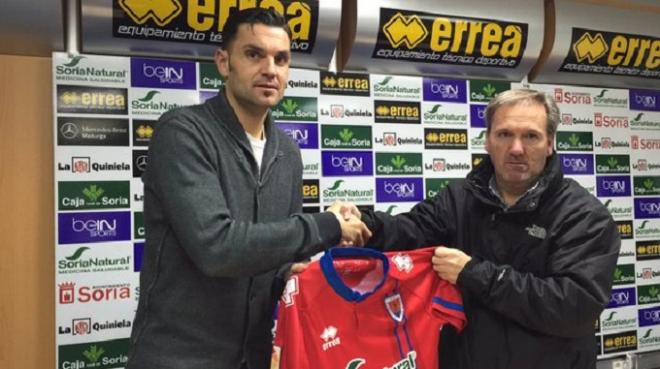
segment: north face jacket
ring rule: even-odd
[[[555,153],[549,159],[536,187],[509,209],[487,187],[494,170],[489,158],[469,173],[466,179],[450,185],[435,198],[422,201],[408,213],[393,216],[380,212],[365,211],[362,218],[374,234],[369,243],[386,250],[407,249],[433,245],[444,245],[460,249],[473,258],[458,276],[457,285],[463,296],[468,325],[459,336],[449,329],[442,332],[440,368],[447,369],[592,369],[596,367],[595,321],[609,301],[614,272],[620,248],[620,238],[614,221],[606,208],[575,181],[563,177],[558,159]]]
[[[302,162],[298,146],[274,125],[269,115],[265,126],[266,144],[261,169],[256,164],[246,134],[222,92],[203,104],[174,110],[161,117],[149,146],[149,164],[143,177],[146,238],[141,274],[139,303],[131,336],[128,369],[167,368],[221,369],[239,368],[244,361],[249,369],[265,369],[270,366],[272,317],[275,304],[283,289],[283,283],[278,277],[278,269],[285,270],[284,263],[306,258],[339,241],[342,232],[336,217],[332,213],[300,214],[302,207]]]

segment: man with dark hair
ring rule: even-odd
[[[459,336],[450,329],[442,329],[440,368],[463,369],[596,369],[596,346],[594,340],[594,323],[609,301],[614,271],[619,253],[620,241],[616,226],[607,209],[576,182],[563,177],[557,155],[553,150],[554,135],[559,121],[559,111],[553,100],[537,91],[523,89],[503,92],[493,99],[487,109],[487,134],[486,149],[490,157],[470,172],[465,180],[451,184],[434,198],[419,203],[410,212],[392,216],[382,212],[365,211],[362,218],[374,235],[367,244],[390,250],[437,245],[432,261],[435,270],[441,278],[456,284],[463,296],[464,308],[469,323]]]
[[[143,177],[146,238],[140,282],[140,298],[131,337],[132,348],[126,368],[264,369],[269,367],[273,310],[283,288],[283,278],[289,270],[298,270],[290,263],[305,259],[342,240],[360,245],[369,232],[357,218],[344,217],[336,206],[321,214],[302,214],[302,161],[297,145],[274,125],[268,110],[280,101],[287,83],[290,59],[290,34],[284,18],[272,10],[256,8],[233,13],[226,24],[224,46],[215,54],[215,63],[227,82],[218,95],[203,104],[170,111],[161,117],[149,148],[149,164]]]

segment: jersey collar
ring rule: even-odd
[[[361,302],[367,298],[381,287],[387,278],[389,271],[389,263],[387,257],[382,253],[372,249],[366,248],[339,248],[335,247],[327,250],[320,260],[320,267],[326,279],[335,292],[347,301],[356,302]],[[363,294],[352,289],[345,285],[335,269],[333,262],[336,257],[361,257],[376,258],[381,260],[383,264],[383,275],[381,281],[370,291]]]

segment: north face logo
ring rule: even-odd
[[[545,228],[543,228],[534,224],[531,225],[533,226],[527,227],[525,229],[529,235],[540,239],[545,239],[547,234]]]

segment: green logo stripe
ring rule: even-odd
[[[211,63],[199,63],[200,70],[199,79],[199,86],[203,89],[212,89],[217,90],[224,84],[224,80],[219,73],[215,64]]]
[[[91,249],[88,247],[81,247],[79,248],[70,256],[64,258],[70,261],[73,261],[79,259],[80,257],[85,251]]]
[[[626,174],[630,173],[630,159],[629,155],[596,155],[596,172],[599,174]]]
[[[425,178],[425,198],[427,199],[436,197],[439,193],[452,183],[457,182],[463,180],[460,178]]]
[[[561,131],[556,133],[556,145],[558,151],[593,151],[593,137],[592,132],[563,132]]]
[[[145,233],[144,222],[144,213],[142,212],[134,212],[134,238],[137,239],[144,239],[146,235]]]
[[[660,195],[660,176],[633,176],[633,181],[634,195],[639,196]]]
[[[321,125],[321,144],[322,148],[337,148],[360,149],[368,149],[372,148],[372,128],[369,126],[358,126],[336,125]]]
[[[660,302],[660,284],[653,285],[637,286],[638,294],[638,304],[642,305],[643,304],[649,304],[656,303]]]
[[[376,174],[381,175],[421,175],[423,171],[423,159],[421,153],[388,153],[376,152]]]
[[[287,97],[285,96],[275,108],[271,109],[271,114],[275,120],[300,121],[317,121],[318,119],[317,99],[313,97]]]
[[[508,82],[497,81],[487,80],[471,80],[469,84],[470,84],[470,102],[489,102],[492,98],[496,96],[502,92],[510,89],[510,83]]]
[[[58,182],[58,210],[112,209],[117,208],[130,208],[130,181],[88,181],[86,182]]]
[[[625,264],[623,265],[617,265],[614,272],[614,280],[613,284],[616,285],[635,284],[635,264]]]
[[[128,359],[128,353],[130,342],[128,338],[114,340],[68,345],[62,345],[58,346],[58,369],[77,368],[107,369],[119,367],[124,367]]]

